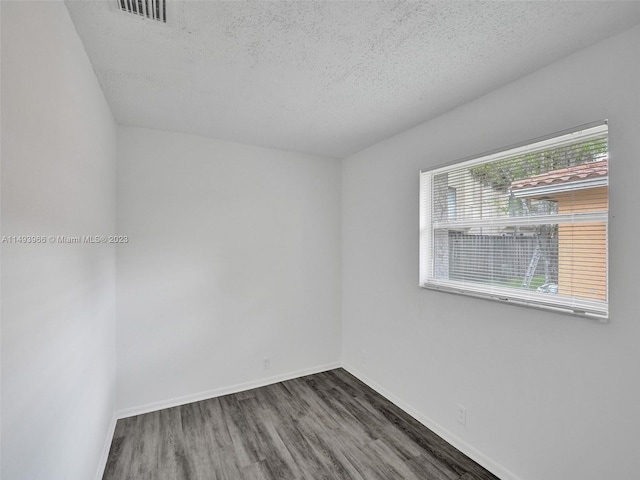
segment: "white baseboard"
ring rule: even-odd
[[[108,457],[114,434],[117,421],[116,415],[113,415],[103,449],[96,474],[95,480],[102,480],[108,459]]]
[[[454,447],[463,453],[483,467],[491,472],[502,480],[523,480],[450,432],[399,398],[391,392],[366,376],[350,365],[344,363],[342,367],[354,376],[417,420]]]
[[[116,417],[120,419],[168,408],[244,391],[284,381],[341,367],[341,361],[332,363],[260,379],[253,381],[247,382],[188,395],[160,401],[124,409],[116,412]]]

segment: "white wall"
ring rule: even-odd
[[[85,480],[95,477],[112,423],[115,400],[115,247],[107,245],[6,244],[2,246],[2,430],[2,479],[7,480]],[[115,230],[115,124],[79,38],[62,2],[2,2],[1,48],[2,74],[2,235],[109,235]]]
[[[638,206],[640,202],[640,63],[640,27],[578,53],[418,127],[380,143],[345,160],[343,172],[343,304],[343,358],[347,366],[388,393],[506,478],[529,480],[605,479],[636,479],[640,468],[640,347],[638,276],[640,265]],[[610,119],[610,324],[418,289],[418,170],[604,118]],[[458,402],[468,408],[466,429],[455,421]]]
[[[131,413],[217,393],[336,364],[340,359],[340,161],[226,142],[196,136],[144,129],[118,128],[118,232],[131,240],[117,249],[117,307],[118,409]],[[263,371],[264,357],[271,358],[271,370]]]

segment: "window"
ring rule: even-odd
[[[448,187],[447,197],[448,207],[448,220],[455,220],[457,216],[457,191],[455,187]]]
[[[606,122],[517,147],[421,172],[420,241],[420,285],[426,288],[484,297],[507,302],[557,310],[604,319],[608,318],[608,250],[607,246],[608,220],[608,129]]]

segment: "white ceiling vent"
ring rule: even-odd
[[[119,9],[124,12],[135,15],[166,23],[166,0],[116,0]]]

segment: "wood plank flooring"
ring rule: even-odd
[[[494,476],[343,369],[337,369],[264,387],[119,420],[117,424],[103,480],[306,480],[329,479],[380,480],[498,480]]]

